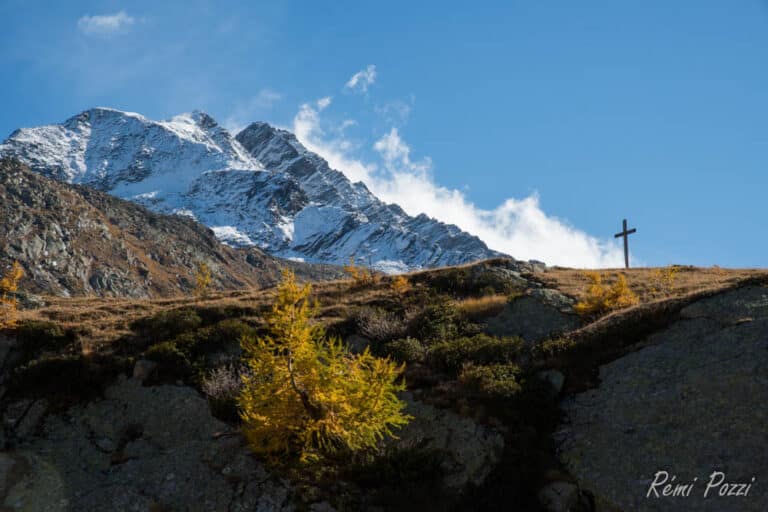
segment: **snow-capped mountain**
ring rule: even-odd
[[[400,207],[383,203],[361,183],[352,183],[341,173],[330,168],[325,160],[303,147],[292,133],[261,123],[253,123],[235,137],[202,111],[181,115],[167,121],[152,121],[138,114],[97,107],[70,118],[62,124],[16,130],[0,147],[0,156],[15,157],[38,172],[68,183],[84,184],[139,203],[155,211],[191,216],[211,228],[220,240],[235,246],[257,246],[275,255],[312,262],[346,263],[352,255],[358,261],[388,272],[456,264],[499,255],[474,236],[423,215],[410,217]]]

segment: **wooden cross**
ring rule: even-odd
[[[629,269],[629,263],[628,240],[628,235],[635,233],[636,229],[627,230],[627,220],[623,218],[623,231],[619,233],[615,234],[615,238],[623,237],[624,241],[624,245],[625,267]]]

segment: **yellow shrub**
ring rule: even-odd
[[[361,354],[354,355],[337,339],[326,339],[323,329],[311,322],[317,311],[317,305],[310,302],[311,286],[297,284],[293,272],[286,270],[270,315],[267,319],[268,335],[262,338],[244,336],[241,340],[245,361],[250,371],[243,378],[243,389],[238,400],[244,431],[251,447],[255,452],[271,457],[296,453],[302,461],[316,460],[325,454],[340,450],[357,450],[374,447],[384,437],[393,435],[392,429],[404,425],[410,418],[402,412],[406,404],[397,398],[397,392],[405,390],[405,383],[399,377],[404,368],[389,360],[373,357],[367,349]]]
[[[195,277],[196,284],[194,291],[197,298],[206,298],[212,279],[212,275],[210,269],[206,263],[202,262],[198,267]]]
[[[408,278],[402,275],[399,275],[391,280],[390,287],[395,294],[399,295],[403,295],[409,291],[411,287],[410,280],[409,282]]]
[[[16,260],[9,270],[5,273],[0,281],[0,328],[12,327],[16,324],[17,300],[15,293],[18,289],[18,284],[24,274],[22,266]]]
[[[354,257],[350,257],[349,263],[342,268],[349,274],[358,286],[365,286],[375,284],[377,280],[376,275],[370,270],[355,264]]]
[[[590,281],[586,298],[582,301],[578,302],[574,307],[577,313],[584,315],[592,315],[605,313],[611,310],[627,307],[639,303],[638,298],[633,291],[629,288],[626,278],[624,274],[619,274],[615,283],[609,286],[602,283],[602,276],[597,272],[592,271],[585,274]]]
[[[652,276],[654,287],[654,292],[660,293],[671,294],[673,291],[675,282],[680,269],[679,265],[671,265],[667,267],[655,269]]]

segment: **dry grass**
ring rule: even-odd
[[[240,311],[243,317],[257,324],[261,322],[261,313],[267,310],[272,300],[274,289],[248,288],[234,291],[212,292],[201,301],[192,296],[182,296],[152,299],[128,299],[81,297],[75,298],[45,297],[46,307],[34,310],[19,311],[19,320],[31,319],[56,321],[66,328],[85,328],[89,331],[88,340],[93,349],[99,349],[113,341],[132,334],[130,324],[141,318],[152,316],[164,310],[186,307],[201,308],[232,308]],[[671,296],[680,296],[704,290],[715,290],[729,287],[751,278],[768,277],[768,270],[680,267],[669,292],[659,293],[656,268],[631,269],[627,271],[615,269],[603,271],[606,284],[612,284],[620,272],[626,274],[629,286],[640,298],[641,304]],[[329,324],[348,319],[360,308],[388,302],[402,302],[402,297],[393,291],[387,279],[364,288],[357,287],[352,279],[316,283],[313,285],[314,295],[321,304],[320,321]],[[584,298],[589,282],[583,270],[554,268],[534,276],[546,284],[580,300]],[[457,304],[468,316],[477,318],[491,316],[501,311],[508,298],[503,294],[465,299]],[[445,272],[444,268],[434,272]]]
[[[628,308],[614,311],[559,338],[547,341],[540,348],[540,360],[533,364],[543,367],[569,368],[569,390],[574,391],[581,391],[595,386],[599,366],[620,357],[631,347],[646,338],[649,334],[665,327],[677,318],[680,310],[694,302],[745,285],[753,285],[768,286],[768,271],[733,271],[728,280],[717,280],[693,279],[689,280],[690,291],[646,301]],[[653,269],[640,269],[645,276]]]
[[[610,285],[615,283],[619,274],[625,274],[630,289],[639,297],[641,304],[659,299],[683,295],[707,289],[718,288],[726,288],[748,279],[768,276],[768,270],[756,269],[726,269],[718,267],[703,267],[679,266],[673,282],[666,286],[660,286],[658,274],[665,272],[668,268],[656,268],[606,269],[600,271],[605,284]],[[585,269],[549,268],[545,272],[536,275],[546,286],[557,288],[562,292],[580,301],[585,301],[590,281]]]
[[[492,295],[475,298],[467,298],[457,303],[457,307],[470,319],[475,320],[496,316],[502,311],[508,302],[509,296],[502,294]]]
[[[66,329],[87,327],[90,351],[101,348],[114,341],[132,334],[130,326],[134,321],[155,315],[162,311],[189,307],[197,309],[220,308],[239,310],[243,317],[257,324],[261,322],[261,313],[267,311],[274,296],[274,288],[265,289],[251,288],[224,292],[212,292],[202,300],[192,295],[152,299],[127,299],[88,297],[67,298],[51,296],[43,297],[46,307],[20,311],[19,320],[35,320],[54,321]],[[388,286],[382,283],[360,290],[351,279],[313,283],[314,295],[321,305],[320,320],[327,324],[348,318],[360,307],[379,301],[393,298],[393,293]]]

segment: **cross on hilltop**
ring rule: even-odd
[[[628,236],[636,232],[636,229],[633,228],[629,230],[627,228],[627,220],[623,219],[623,231],[614,235],[615,238],[623,237],[624,247],[625,264],[625,268],[629,268],[629,261],[628,240]]]

